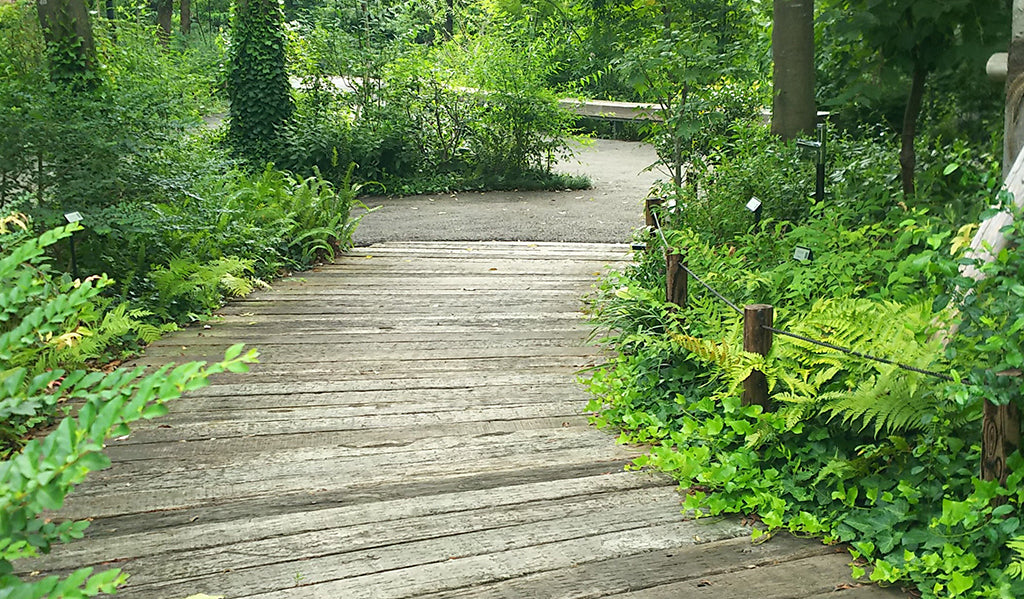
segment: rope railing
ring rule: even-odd
[[[744,315],[744,349],[766,355],[771,345],[771,335],[767,335],[767,339],[757,338],[759,332],[766,332],[791,338],[866,360],[894,366],[898,368],[950,382],[956,380],[948,375],[901,363],[897,361],[863,352],[781,329],[773,326],[773,308],[767,305],[759,304],[741,308],[697,275],[677,257],[673,260],[674,253],[665,235],[655,206],[660,205],[662,200],[655,198],[645,206],[645,213],[649,215],[648,221],[657,233],[665,247],[669,275],[667,285],[667,296],[671,302],[674,297],[681,297],[681,302],[673,302],[679,305],[685,304],[685,281],[682,285],[682,295],[674,290],[671,274],[673,263],[726,305],[737,312]],[[762,373],[756,372],[751,375],[755,379],[750,387],[745,383],[744,403],[756,403],[767,405],[767,384]]]
[[[743,310],[734,303],[728,299],[690,270],[687,265],[682,263],[678,266],[685,271],[692,278],[723,302],[739,314],[743,314]],[[666,249],[671,247],[666,238],[663,231],[658,217],[656,212],[652,211],[652,217],[655,223],[655,227],[661,238]]]

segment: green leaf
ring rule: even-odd
[[[37,502],[42,509],[49,510],[58,510],[63,504],[63,494],[56,485],[46,484],[38,486],[35,496]]]
[[[238,357],[241,353],[244,347],[244,343],[239,343],[233,345],[226,350],[224,360],[229,361],[233,360]]]
[[[953,572],[947,587],[951,595],[955,597],[964,593],[973,587],[974,583],[974,578],[960,573],[961,572]]]
[[[160,417],[166,415],[169,411],[168,407],[163,403],[154,402],[147,405],[142,412],[141,417],[145,419],[151,419]]]

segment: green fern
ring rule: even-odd
[[[778,373],[786,391],[776,397],[789,406],[813,404],[830,418],[849,424],[859,423],[862,431],[870,428],[876,434],[925,429],[946,403],[933,379],[921,374],[890,365],[844,354],[838,351],[787,337],[776,337],[770,364]],[[850,298],[817,301],[808,316],[788,326],[792,332],[868,354],[897,359],[902,363],[923,369],[942,370],[938,363],[942,352],[938,341],[928,339],[933,316],[926,304],[909,305]]]
[[[1006,547],[1012,551],[1014,555],[1012,560],[1005,569],[1006,574],[1013,578],[1024,580],[1024,536],[1019,536],[1011,539],[1006,543]]]
[[[715,366],[717,375],[725,379],[724,394],[736,395],[753,369],[764,373],[781,417],[790,429],[801,421],[821,414],[847,424],[859,424],[861,431],[869,429],[875,434],[924,429],[946,405],[933,379],[898,367],[868,360],[789,337],[776,335],[770,355],[763,357],[740,350],[741,327],[738,320],[729,327],[724,341],[714,341],[676,333],[666,333],[670,343],[694,358]],[[851,298],[819,300],[802,320],[781,324],[782,328],[807,337],[880,357],[898,357],[900,362],[923,369],[943,370],[938,361],[942,353],[938,341],[928,339],[933,316],[925,303],[908,305]],[[774,432],[767,428],[748,437],[748,443],[761,444]]]
[[[204,265],[185,258],[179,257],[174,259],[165,267],[157,267],[150,271],[149,275],[159,295],[158,304],[166,317],[175,318],[186,317],[195,318],[220,306],[225,296],[241,296],[250,293],[258,286],[265,286],[264,282],[251,276],[253,261],[232,257],[223,257]]]

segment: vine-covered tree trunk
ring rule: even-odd
[[[191,29],[191,0],[180,0],[180,30],[183,36],[187,36],[190,35]]]
[[[902,190],[905,197],[909,197],[915,195],[915,180],[916,158],[915,144],[916,134],[916,125],[921,109],[927,73],[919,61],[915,60],[912,75],[911,87],[904,113],[901,137],[901,144],[900,157]]]
[[[235,13],[227,88],[230,103],[229,138],[237,152],[255,162],[273,160],[282,139],[283,129],[290,120],[294,111],[294,104],[285,63],[285,41],[282,10],[278,0],[238,0]]]
[[[90,89],[98,81],[94,75],[96,56],[91,27],[86,6],[83,0],[37,0],[36,4],[38,17],[46,44],[49,62],[49,74],[52,81],[61,86],[79,90]]]
[[[156,7],[158,31],[158,35],[160,43],[166,46],[169,42],[172,28],[173,6],[173,0],[156,0]]]
[[[786,139],[793,139],[801,132],[813,130],[816,123],[816,110],[814,96],[814,63],[813,0],[773,0],[773,30],[772,34],[773,76],[772,133]]]

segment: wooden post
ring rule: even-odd
[[[645,223],[648,232],[647,247],[647,251],[651,251],[658,235],[657,230],[657,222],[655,218],[654,210],[660,208],[663,203],[663,198],[649,197],[645,199],[644,211]]]
[[[768,326],[773,326],[773,306],[764,304],[756,304],[744,306],[743,347],[745,351],[759,354],[763,356],[768,354],[772,344],[773,337],[772,332],[763,327]],[[744,389],[741,403],[745,406],[757,404],[763,407],[766,412],[770,406],[767,381],[763,372],[753,371],[744,382]]]
[[[685,265],[680,254],[674,252],[672,248],[665,248],[666,266],[666,300],[670,303],[678,307],[685,307],[687,302],[688,288],[688,277],[686,272],[683,267]]]
[[[1009,471],[1006,462],[1007,458],[1020,446],[1020,414],[1015,404],[997,405],[985,400],[983,407],[982,453],[981,472],[981,479],[989,481],[998,481],[1001,485],[1005,485]],[[1005,498],[999,498],[998,504],[1005,503]]]

